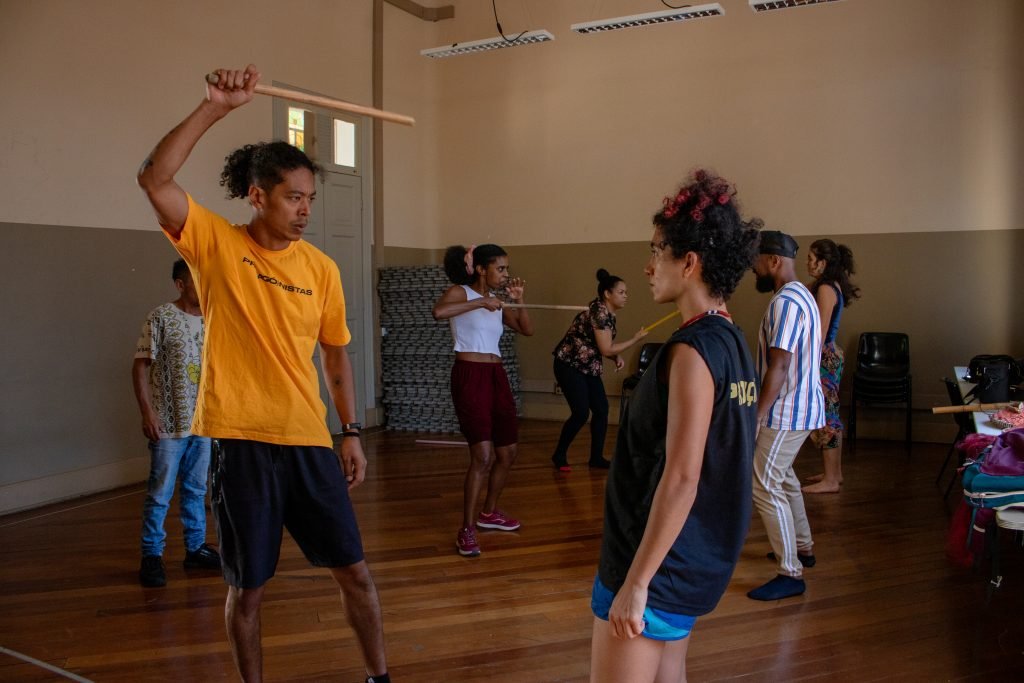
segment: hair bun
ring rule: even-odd
[[[599,268],[596,273],[596,277],[599,282],[606,280],[611,275],[608,271],[603,268]]]

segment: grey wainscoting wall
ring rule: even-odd
[[[0,514],[145,480],[148,470],[148,452],[130,382],[131,361],[143,319],[152,307],[176,297],[170,270],[177,255],[161,232],[0,223],[0,252],[6,255],[0,343],[5,363],[0,382]]]

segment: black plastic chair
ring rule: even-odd
[[[964,458],[957,448],[958,443],[969,434],[975,432],[974,423],[970,413],[952,413],[958,428],[958,431],[937,474],[935,485],[939,486],[942,478],[954,454],[958,456],[957,469],[963,464]],[[961,406],[965,404],[957,381],[944,377],[943,382],[945,383],[951,406]],[[944,493],[944,498],[948,498],[956,479],[956,469]]]
[[[909,336],[903,333],[865,332],[860,335],[858,346],[857,364],[853,380],[853,389],[849,425],[849,437],[852,444],[856,438],[857,414],[858,403],[871,404],[905,403],[905,437],[908,447],[912,440],[911,412],[912,406],[912,380],[910,369]]]
[[[623,380],[620,398],[619,423],[621,423],[629,397],[635,389],[644,373],[663,344],[654,342],[642,344],[639,354],[637,371]]]

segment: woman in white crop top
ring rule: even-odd
[[[481,554],[474,527],[514,532],[521,524],[496,508],[509,471],[517,456],[518,427],[515,402],[500,357],[499,341],[505,325],[523,335],[532,336],[533,328],[526,309],[507,309],[492,292],[503,289],[513,303],[523,303],[525,281],[508,276],[509,260],[506,252],[498,245],[487,244],[467,249],[461,246],[450,247],[445,254],[445,271],[453,285],[446,290],[434,305],[432,313],[435,320],[450,320],[456,357],[451,376],[451,392],[461,430],[468,442],[471,458],[464,485],[463,522],[457,536],[457,551],[465,557]]]

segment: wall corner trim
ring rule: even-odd
[[[391,5],[425,21],[436,22],[440,20],[455,18],[455,9],[453,5],[447,5],[435,8],[425,7],[411,0],[383,0]]]

